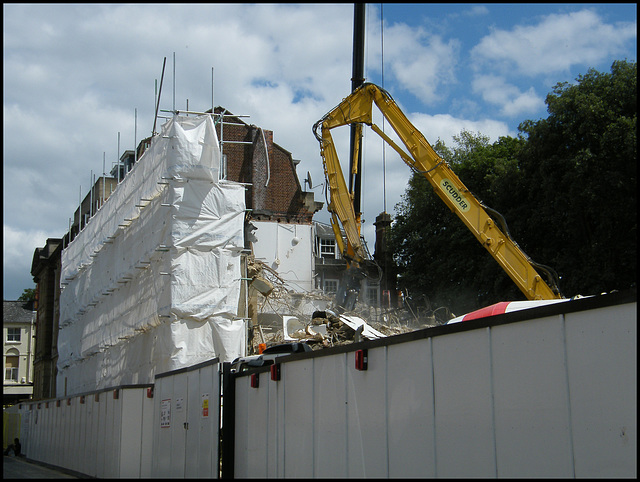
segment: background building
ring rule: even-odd
[[[35,314],[33,310],[33,302],[13,301],[3,301],[3,353],[4,369],[3,392],[3,405],[10,405],[22,400],[31,399],[33,391],[33,366],[34,348]]]
[[[338,250],[332,227],[330,225],[322,223],[315,223],[316,236],[315,243],[315,273],[316,271],[315,282],[316,288],[320,289],[327,294],[333,294],[337,293],[339,281],[346,267],[346,262],[342,257]]]
[[[36,326],[33,368],[33,398],[37,400],[55,396],[56,365],[57,361],[57,341],[59,318],[60,277],[61,267],[61,254],[64,240],[50,237],[44,247],[35,249],[31,270],[36,287],[35,322]]]

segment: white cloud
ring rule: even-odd
[[[483,119],[475,121],[465,119],[457,118],[447,114],[429,115],[419,113],[411,114],[411,121],[425,136],[432,146],[439,138],[449,146],[453,144],[453,136],[458,135],[464,130],[489,136],[491,142],[497,141],[499,137],[510,135],[514,137],[515,133],[510,131],[506,123],[491,119]]]
[[[568,71],[573,65],[584,65],[591,66],[611,56],[621,53],[628,43],[636,40],[636,22],[627,22],[607,25],[594,11],[584,10],[566,14],[552,14],[545,17],[536,25],[527,26],[519,25],[509,31],[496,29],[489,35],[485,37],[472,49],[471,56],[484,66],[500,62],[505,71],[514,67],[521,73],[527,75],[536,75]]]
[[[475,5],[470,8],[462,11],[459,15],[467,17],[475,17],[488,15],[490,13],[488,8],[483,5]]]
[[[502,114],[508,117],[522,116],[539,110],[544,108],[544,100],[536,94],[534,88],[529,88],[526,92],[522,92],[515,86],[507,83],[504,78],[493,75],[479,75],[472,81],[472,88],[475,93],[479,93],[485,101],[500,107]]]
[[[36,247],[43,247],[48,237],[47,233],[38,229],[34,230],[23,230],[12,227],[5,224],[3,227],[3,283],[4,299],[11,300],[16,300],[22,293],[24,289],[34,287],[33,279],[30,273],[34,251]]]
[[[28,264],[30,266],[35,247],[42,247],[49,236],[43,230],[26,230],[16,229],[5,224],[3,227],[3,253],[5,266],[17,265],[17,261],[27,259],[28,263],[21,262],[20,265]]]
[[[390,73],[397,79],[401,86],[409,91],[425,104],[431,104],[443,98],[442,91],[447,89],[447,85],[455,82],[455,70],[459,55],[460,44],[457,39],[443,40],[440,36],[427,34],[424,30],[412,28],[403,24],[395,24],[385,30],[385,72],[389,72],[386,66],[390,67]]]
[[[516,117],[521,117],[527,114],[533,113],[544,109],[545,105],[544,100],[538,96],[533,88],[528,89],[525,93],[520,93],[516,87],[517,94],[513,96],[510,100],[503,105],[502,112],[505,116],[513,118]]]
[[[191,110],[205,110],[211,107],[211,67],[215,68],[215,103],[237,114],[250,114],[246,122],[274,131],[274,140],[299,160],[299,178],[309,170],[316,185],[324,178],[318,144],[311,131],[312,125],[351,92],[353,6],[349,4],[162,4],[66,4],[7,4],[3,6],[4,166],[5,281],[16,273],[30,281],[28,272],[35,247],[43,246],[47,237],[61,238],[78,203],[80,184],[86,194],[91,171],[101,172],[104,151],[108,170],[117,158],[117,133],[121,133],[120,153],[134,145],[134,109],[137,109],[137,142],[151,133],[154,118],[155,82],[160,80],[163,56],[167,59],[160,109],[172,108],[172,53],[176,53],[175,103],[182,110],[188,98]],[[551,15],[534,26],[494,32],[479,43],[473,58],[484,63],[482,75],[503,79],[503,98],[487,85],[475,92],[463,76],[469,65],[461,62],[461,49],[475,41],[474,34],[487,28],[488,8],[478,5],[443,7],[435,17],[431,6],[417,6],[412,12],[435,24],[454,21],[475,27],[445,37],[446,28],[416,28],[417,18],[384,26],[385,87],[402,99],[404,112],[418,112],[416,99],[429,106],[430,115],[416,113],[408,116],[433,144],[439,137],[449,144],[462,129],[488,134],[493,139],[510,133],[506,123],[490,119],[487,107],[491,101],[502,109],[502,115],[518,115],[537,103],[533,89],[496,68],[506,64],[517,75],[521,52],[533,63],[551,41],[535,37],[552,36]],[[367,166],[366,221],[372,223],[381,209],[381,146],[375,143]],[[613,48],[617,44],[607,30],[612,30],[628,44],[630,25],[606,25],[592,14],[595,21],[567,16],[557,16],[584,28],[572,30],[576,37],[588,35]],[[368,7],[366,77],[379,74],[381,55],[379,11],[373,3]],[[387,208],[392,211],[410,176],[408,168],[387,148]],[[401,19],[407,8],[391,3],[384,11],[394,11]],[[600,45],[598,41],[569,38],[572,45]],[[325,202],[324,196],[316,189],[316,200]],[[501,49],[490,42],[502,41]],[[527,47],[527,41],[542,43]],[[316,217],[327,221],[325,213]]]

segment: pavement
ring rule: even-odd
[[[77,479],[77,477],[56,469],[44,466],[29,460],[24,457],[3,456],[3,480],[12,479]]]

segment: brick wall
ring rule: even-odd
[[[241,125],[225,124],[221,130],[219,123],[216,127],[219,138],[223,145],[223,152],[227,157],[227,179],[234,181],[252,184],[247,190],[246,206],[252,210],[253,219],[287,222],[311,223],[313,214],[305,205],[304,198],[291,153],[274,142],[273,132],[242,122],[239,118],[227,117],[224,122]],[[233,144],[228,141],[242,141],[250,144]]]

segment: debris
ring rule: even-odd
[[[266,297],[270,295],[274,288],[273,284],[268,281],[264,278],[258,275],[256,275],[253,279],[250,285],[252,287],[262,294],[262,295]]]
[[[315,350],[367,340],[377,339],[444,324],[452,315],[444,308],[432,309],[428,300],[419,305],[412,300],[405,301],[401,307],[377,307],[358,302],[352,310],[338,315],[329,309],[334,304],[334,297],[319,290],[301,293],[289,287],[286,281],[279,277],[277,272],[261,261],[249,256],[247,267],[247,275],[257,294],[255,309],[260,318],[256,318],[255,335],[251,335],[249,353],[259,353],[259,343],[270,346],[288,342],[306,342]]]
[[[305,342],[321,342],[326,338],[322,333],[316,332],[308,325],[304,329],[300,329],[289,335],[290,337],[298,339]]]
[[[375,339],[382,338],[387,336],[368,325],[365,320],[357,316],[349,316],[342,314],[339,317],[341,321],[351,328],[355,333],[361,326],[362,328],[361,333],[364,338],[372,340]]]

